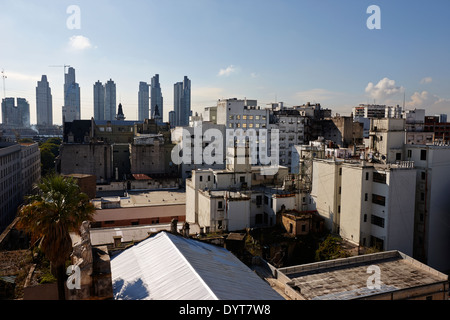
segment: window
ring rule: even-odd
[[[208,176],[208,179],[206,180],[211,181],[211,176]]]
[[[384,228],[384,218],[379,217],[375,215],[371,215],[371,223],[380,227]]]
[[[258,206],[262,204],[262,197],[263,196],[260,195],[256,196],[256,205],[258,205]]]
[[[368,201],[368,193],[365,193],[365,195],[364,200],[367,201]]]
[[[382,184],[386,184],[386,174],[378,173],[379,172],[374,172],[373,175],[373,182],[382,183]]]
[[[420,200],[423,201],[425,200],[425,195],[422,191],[420,194]]]
[[[421,160],[426,160],[427,158],[427,151],[425,150],[421,150],[420,159]]]
[[[421,179],[424,180],[426,179],[426,173],[422,171],[421,174]]]
[[[218,201],[218,209],[222,209],[223,207],[223,202],[222,201]]]
[[[407,157],[410,158],[412,157],[412,150],[407,150]]]
[[[301,231],[304,232],[306,231],[306,226],[304,223],[301,227]]]
[[[372,194],[372,203],[380,205],[385,206],[385,198],[386,197],[382,196],[376,194]]]
[[[342,168],[339,168],[339,175],[342,175]]]
[[[369,180],[369,172],[366,172],[366,175],[365,180]]]
[[[401,159],[401,153],[396,153],[396,160],[400,161]]]
[[[364,222],[367,222],[367,214],[364,214],[363,219]]]
[[[200,183],[202,180],[203,182],[203,177],[201,175],[199,178]]]
[[[245,176],[241,176],[240,178],[240,182],[243,183],[245,183]]]

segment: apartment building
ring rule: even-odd
[[[301,145],[305,143],[305,135],[307,130],[308,118],[300,115],[300,112],[296,110],[282,109],[281,110],[273,111],[270,117],[270,122],[269,127],[271,130],[275,129],[279,129],[279,161],[280,165],[287,166],[291,166],[292,150],[293,145]]]
[[[25,144],[20,144],[5,142],[0,142],[0,232],[3,231],[14,218],[16,214],[18,206],[23,202],[23,196],[31,192],[32,185],[40,180],[40,152],[37,143]]]
[[[400,250],[412,256],[413,246],[416,172],[411,162],[404,162],[400,164],[381,165],[364,162],[338,160],[314,159],[311,197],[319,214],[325,218],[325,225],[328,229],[354,244],[369,247],[375,246],[383,250]]]
[[[184,179],[191,176],[191,171],[197,169],[206,169],[210,168],[215,169],[225,169],[225,125],[220,125],[207,121],[203,121],[202,116],[191,116],[189,126],[181,127],[176,127],[172,132],[171,138],[173,143],[177,145],[175,152],[182,153],[179,166],[180,176]],[[218,160],[212,163],[206,158],[211,155],[211,158]]]
[[[385,118],[381,119],[372,119],[371,122],[369,142],[369,151],[372,155],[373,159],[386,163],[392,163],[398,161],[403,160],[403,146],[405,142],[405,128],[405,119],[397,118]]]
[[[406,159],[414,162],[417,173],[416,181],[415,212],[414,249],[414,257],[432,267],[444,272],[450,271],[450,217],[449,213],[450,203],[450,199],[448,191],[450,187],[450,147],[445,145],[416,145],[408,144],[404,146]]]
[[[308,209],[308,196],[297,186],[292,189],[292,177],[288,172],[288,167],[279,166],[278,171],[268,175],[258,166],[251,166],[248,148],[243,161],[237,161],[239,153],[237,146],[234,153],[235,157],[228,160],[225,170],[201,169],[193,170],[191,178],[186,179],[186,221],[191,224],[196,224],[206,232],[213,232],[222,230],[235,231],[257,226],[273,226],[276,222],[276,213],[282,209],[303,211]]]

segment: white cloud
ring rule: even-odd
[[[416,92],[411,96],[410,101],[406,102],[406,106],[409,108],[425,109],[430,112],[441,113],[448,113],[450,106],[450,99],[444,99],[437,96],[426,91]]]
[[[375,85],[371,82],[369,82],[365,90],[366,93],[373,99],[375,99],[377,103],[381,103],[386,100],[404,92],[404,88],[396,85],[395,81],[385,77],[381,80]]]
[[[74,36],[70,37],[69,41],[69,45],[72,49],[80,51],[91,48],[92,46],[89,39],[88,38],[81,35],[76,35],[78,36]]]
[[[259,75],[258,74],[253,72],[254,73],[252,73],[249,75],[253,78],[255,78]]]
[[[425,84],[433,82],[432,81],[432,77],[427,77],[423,78],[420,82],[421,84]]]
[[[225,69],[220,69],[220,70],[218,74],[220,76],[228,76],[233,73],[237,71],[237,68],[232,65],[229,66]]]

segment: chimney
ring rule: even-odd
[[[172,219],[171,223],[171,227],[170,232],[174,234],[175,234],[179,233],[177,232],[177,228],[178,220],[176,219]]]
[[[114,242],[114,248],[116,248],[121,247],[122,243],[122,236],[113,236]]]
[[[183,237],[188,238],[190,233],[189,230],[190,232],[190,227],[188,222],[185,222],[183,226]]]

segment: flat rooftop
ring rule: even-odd
[[[333,260],[277,269],[286,278],[287,284],[307,300],[351,300],[399,290],[445,282],[449,281],[448,276],[433,269],[397,251],[385,252]],[[367,282],[374,271],[368,272],[368,266],[374,265],[380,268],[380,288],[368,289]]]

